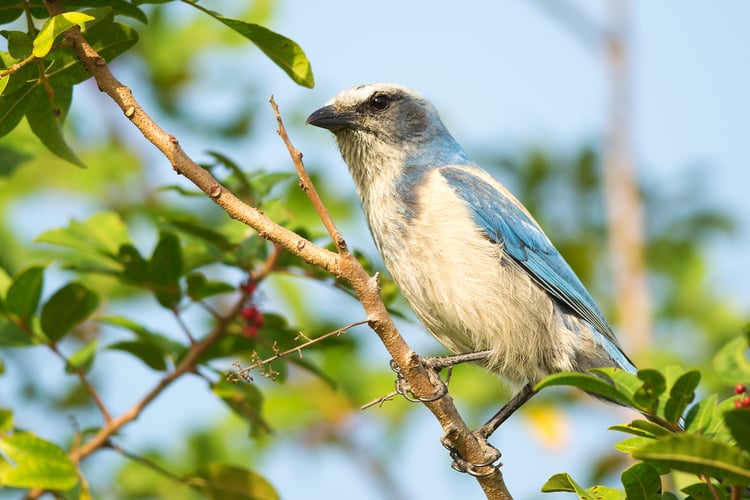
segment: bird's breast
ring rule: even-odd
[[[492,353],[490,368],[515,381],[537,380],[550,371],[555,329],[554,304],[547,294],[511,259],[505,255],[502,246],[489,240],[473,220],[469,209],[437,171],[431,171],[414,193],[415,217],[408,219],[399,214],[398,197],[390,196],[376,208],[370,207],[368,218],[374,238],[386,265],[416,315],[426,327],[446,348],[455,353],[470,352],[489,349]]]

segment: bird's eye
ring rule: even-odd
[[[382,94],[376,94],[371,97],[370,102],[371,106],[375,109],[379,111],[385,110],[390,104],[390,99],[386,95]]]

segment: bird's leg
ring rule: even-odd
[[[508,419],[511,415],[532,397],[537,393],[533,388],[532,384],[528,383],[517,393],[492,417],[481,427],[474,433],[481,438],[486,439],[494,433],[504,421]]]
[[[487,458],[481,463],[470,463],[460,455],[452,444],[449,433],[446,433],[441,440],[441,444],[448,449],[453,460],[452,468],[460,472],[464,472],[476,476],[480,475],[477,471],[478,468],[491,465],[501,457],[500,452],[486,441],[497,429],[506,420],[519,408],[533,396],[536,394],[531,384],[527,384],[516,394],[491,418],[481,427],[474,432],[474,434],[484,450],[484,456]],[[500,467],[500,463],[495,467]]]
[[[424,367],[437,376],[438,372],[445,368],[451,368],[458,364],[486,359],[490,351],[480,351],[476,352],[448,356],[422,357],[419,358]],[[391,360],[391,369],[396,373],[397,377],[395,383],[395,391],[409,401],[414,402],[428,402],[437,400],[444,396],[447,391],[446,384],[443,385],[443,389],[433,396],[426,398],[414,396],[410,386],[403,376],[398,366]]]
[[[429,357],[422,358],[422,362],[425,367],[438,371],[442,369],[464,363],[485,360],[491,352],[488,350],[474,352],[454,355]]]

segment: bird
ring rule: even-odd
[[[535,394],[533,386],[549,374],[613,366],[631,373],[637,372],[591,295],[527,209],[502,183],[474,162],[448,131],[434,105],[416,91],[394,83],[369,83],[345,89],[309,116],[305,123],[331,131],[351,175],[372,236],[385,265],[414,313],[430,334],[455,355],[480,353],[479,364],[509,382],[518,392],[481,430],[483,438],[491,434],[506,418]]]

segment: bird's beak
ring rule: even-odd
[[[327,105],[313,112],[306,120],[307,124],[323,128],[334,132],[342,129],[355,127],[358,123],[358,115],[352,111],[338,111],[333,105]]]

